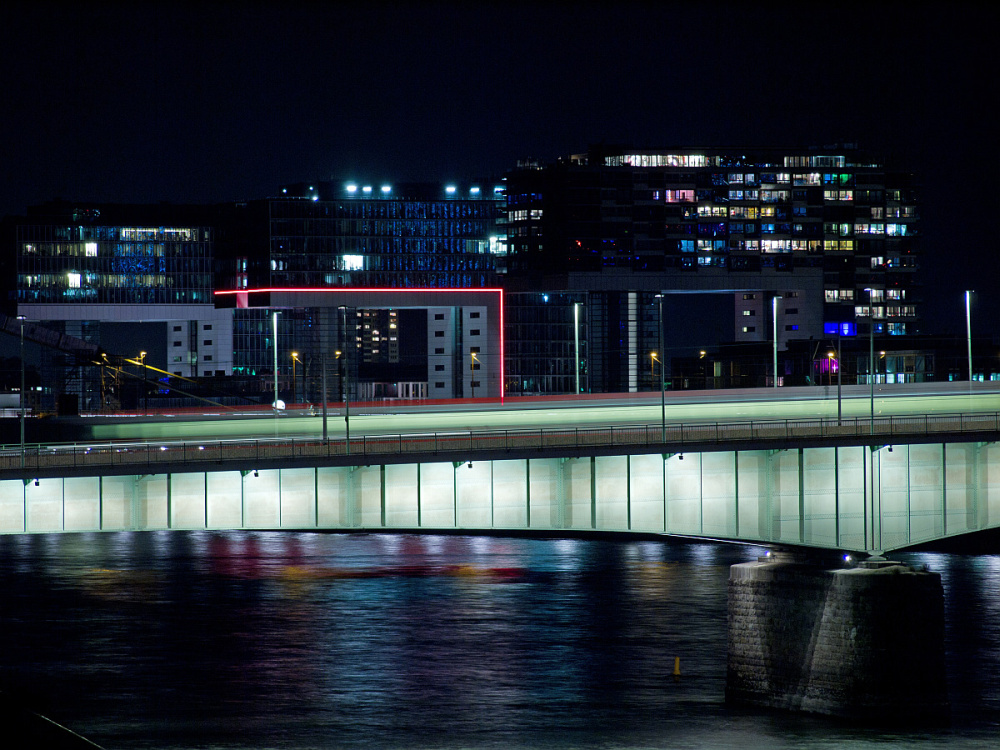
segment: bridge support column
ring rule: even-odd
[[[729,585],[727,702],[832,715],[851,719],[882,722],[946,720],[948,712],[945,681],[943,597],[940,576],[892,562],[866,562],[855,568],[830,569],[824,565],[793,560],[790,555],[778,554],[758,561],[731,566]]]

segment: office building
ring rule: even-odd
[[[725,295],[730,325],[705,331],[698,343],[777,341],[781,349],[791,341],[854,335],[903,336],[919,333],[919,289],[917,283],[917,197],[911,175],[893,173],[849,146],[820,151],[704,149],[642,150],[602,147],[543,166],[525,165],[507,175],[508,352],[531,354],[510,358],[507,393],[566,392],[580,370],[583,391],[627,391],[659,388],[660,368],[684,345],[681,340],[699,325],[706,295]],[[552,334],[540,340],[533,331],[543,324]],[[585,355],[577,358],[579,336],[585,337]]]
[[[234,372],[250,376],[274,372],[274,338],[277,333],[279,381],[291,376],[293,351],[306,364],[300,391],[311,401],[319,400],[323,368],[337,367],[333,377],[345,379],[351,398],[438,398],[499,396],[503,366],[498,261],[506,250],[500,222],[504,193],[496,184],[363,183],[359,181],[302,183],[281,188],[279,196],[226,207],[220,227],[220,298],[235,306]]]
[[[213,296],[213,232],[210,213],[200,207],[73,204],[57,202],[35,207],[14,223],[16,268],[16,314],[63,335],[136,360],[165,373],[187,377],[224,376],[232,374],[232,313],[215,306]],[[48,351],[48,403],[59,393],[75,395],[82,409],[114,408],[121,405],[123,394],[107,384],[108,373],[96,368],[56,366],[66,359],[50,347]],[[141,378],[141,367],[129,373],[133,380]]]

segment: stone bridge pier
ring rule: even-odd
[[[803,555],[779,552],[753,562],[733,565],[729,581],[728,642],[726,698],[729,703],[817,713],[870,722],[947,722],[948,714],[944,659],[944,619],[941,575],[873,557],[851,568],[836,564],[836,559],[810,560]]]

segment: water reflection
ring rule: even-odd
[[[847,729],[821,719],[728,711],[724,705],[727,566],[763,555],[762,549],[721,545],[441,536],[173,532],[5,537],[1,539],[0,689],[24,695],[36,707],[109,747],[512,747],[732,747],[829,747],[839,743],[974,746],[993,732],[1000,715],[999,559],[914,554],[909,561],[942,572],[946,588],[949,659],[957,729],[930,735],[892,734]],[[676,683],[670,675],[679,656],[684,677]]]

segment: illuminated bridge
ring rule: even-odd
[[[874,395],[866,386],[844,388],[839,419],[836,387],[686,394],[653,394],[631,399],[509,400],[505,403],[352,409],[348,442],[343,412],[332,409],[325,440],[320,416],[283,414],[278,417],[158,418],[52,424],[64,440],[8,444],[0,452],[0,533],[25,533],[177,529],[404,530],[491,532],[642,532],[859,551],[881,552],[1000,525],[1000,391],[985,384],[883,387]]]

